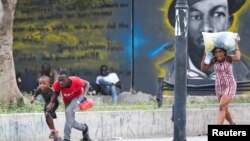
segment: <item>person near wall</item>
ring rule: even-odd
[[[219,101],[219,112],[217,122],[217,124],[224,124],[224,120],[226,119],[231,125],[235,123],[229,111],[228,106],[232,100],[236,92],[237,86],[233,72],[232,65],[233,62],[239,61],[241,57],[241,53],[239,47],[239,40],[235,39],[236,43],[235,52],[233,55],[227,55],[227,50],[223,48],[215,47],[213,50],[214,59],[213,57],[208,65],[204,63],[205,55],[206,55],[204,50],[204,53],[203,58],[201,62],[201,70],[204,72],[208,71],[213,65],[215,72],[215,91]]]
[[[43,63],[41,66],[40,73],[38,73],[37,78],[37,86],[39,86],[39,80],[41,76],[48,76],[50,81],[50,86],[51,88],[55,80],[57,80],[57,78],[58,74],[56,70],[52,69],[51,70],[51,65],[48,63]],[[42,97],[43,96],[39,95],[36,97],[36,101],[43,102],[44,102]],[[30,92],[34,93],[36,90],[37,89],[34,89]]]
[[[51,131],[50,136],[49,134],[49,139],[59,138],[58,132],[55,127],[53,119],[57,118],[56,111],[59,105],[59,101],[57,99],[55,100],[53,108],[49,111],[47,110],[47,106],[49,103],[54,92],[52,88],[50,86],[50,81],[48,76],[43,75],[43,76],[40,77],[38,81],[39,82],[39,86],[38,87],[35,91],[30,101],[31,105],[33,103],[38,95],[41,95],[43,98],[45,103],[44,110],[46,122]]]
[[[82,141],[92,141],[89,136],[89,129],[87,124],[85,123],[79,123],[75,118],[75,111],[78,106],[79,99],[81,99],[81,102],[87,99],[85,97],[89,89],[89,82],[79,77],[73,76],[68,76],[68,74],[65,70],[61,70],[58,76],[58,80],[54,81],[53,88],[55,92],[50,102],[47,107],[48,111],[52,109],[55,102],[55,101],[59,95],[61,93],[65,106],[65,116],[64,135],[64,141],[70,141],[71,137],[71,132],[72,128],[82,131],[83,138]]]
[[[246,0],[187,0],[189,8],[188,17],[188,49],[187,78],[189,84],[200,85],[213,83],[215,79],[215,71],[211,68],[205,72],[202,72],[200,66],[200,61],[202,60],[204,48],[204,42],[202,32],[207,32],[212,33],[226,31],[232,26],[234,22],[238,22],[235,19],[235,13],[239,11],[243,6],[246,2]],[[250,79],[250,65],[246,62],[250,61],[245,57],[242,57],[240,61],[234,63],[233,69],[235,73],[235,77],[236,81],[244,81]],[[161,67],[167,70],[167,80],[174,84],[174,58],[173,58],[161,64]],[[170,24],[174,27],[175,23],[175,8],[176,0],[173,0],[169,8],[168,13],[168,19]],[[197,93],[200,95],[200,92]]]
[[[22,84],[22,80],[21,76],[22,78],[22,73],[18,71],[17,73],[16,71],[16,79],[17,85],[19,89],[20,91],[21,89]]]
[[[112,102],[113,104],[117,104],[118,100],[118,96],[121,90],[121,82],[117,74],[118,73],[112,72],[111,73],[107,65],[101,65],[99,69],[101,74],[96,77],[96,82],[93,84],[92,82],[92,86],[94,90],[93,92],[96,93],[100,92],[105,95],[111,95],[112,97]]]
[[[56,82],[58,74],[56,70],[52,69],[51,70],[51,65],[48,63],[43,63],[41,67],[41,70],[39,75],[38,78],[41,76],[45,75],[49,77],[50,79],[50,86],[52,86],[55,80]]]
[[[187,80],[188,84],[197,85],[210,84],[215,82],[215,72],[213,68],[209,68],[208,70],[204,72],[201,70],[200,63],[203,57],[205,47],[202,32],[207,32],[212,33],[226,31],[232,26],[235,21],[235,13],[239,11],[243,6],[247,0],[187,0],[189,8],[188,17],[188,47]],[[247,58],[242,57],[241,60],[234,63],[233,69],[236,81],[242,81],[250,79],[250,67],[247,62]],[[174,75],[174,57],[160,65],[167,70],[167,81],[173,84],[175,80]],[[176,0],[172,0],[172,2],[168,10],[168,20],[170,24],[173,28],[175,24],[175,10]],[[202,92],[198,91],[193,91],[189,94],[198,95],[209,95],[212,93],[209,91],[204,91]],[[173,114],[171,120],[174,121]],[[174,113],[174,104],[172,113]]]

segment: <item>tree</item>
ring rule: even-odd
[[[0,103],[9,104],[16,103],[20,104],[24,103],[24,99],[22,94],[19,89],[16,82],[15,69],[14,65],[13,52],[12,46],[13,44],[13,24],[14,16],[17,0],[0,0],[0,81]]]

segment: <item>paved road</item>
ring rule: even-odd
[[[163,137],[161,138],[146,138],[130,139],[114,138],[107,141],[173,141],[173,137]],[[192,137],[187,137],[186,140],[189,141],[207,141],[207,136],[196,136]]]

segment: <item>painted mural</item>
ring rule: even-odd
[[[19,0],[16,8],[13,33],[14,31],[14,54],[16,71],[20,72],[22,75],[22,88],[25,90],[31,90],[36,87],[36,78],[43,63],[50,63],[53,69],[67,69],[73,74],[84,78],[90,81],[95,81],[95,77],[99,74],[99,67],[103,64],[108,65],[111,69],[119,74],[124,84],[124,90],[128,89],[130,86],[131,61],[129,53],[131,52],[131,4],[125,0],[120,0],[116,1],[112,0],[105,0],[103,1],[97,0]]]
[[[64,68],[71,70],[71,72],[85,78],[93,82],[101,64],[107,64],[116,71],[121,77],[124,87],[123,91],[128,90],[132,87],[137,91],[155,94],[157,90],[157,77],[163,77],[172,84],[174,81],[174,75],[175,37],[174,32],[175,10],[175,4],[176,0],[71,0],[19,0],[16,9],[14,25],[14,52],[16,71],[20,71],[24,80],[28,85],[23,85],[23,89],[31,89],[37,73],[38,73],[43,62],[49,62],[55,69]],[[200,85],[214,83],[214,73],[212,70],[207,73],[201,73],[199,65],[203,54],[202,31],[212,32],[227,31],[238,32],[241,38],[240,46],[242,54],[241,61],[236,63],[234,69],[237,81],[246,81],[250,80],[250,49],[248,48],[250,33],[249,24],[250,26],[250,2],[246,0],[187,0],[189,5],[188,34],[188,66],[187,70],[188,84]],[[188,94],[195,94],[202,95],[206,93],[197,91]],[[170,90],[167,94],[173,93]]]
[[[241,37],[241,41],[240,46],[242,54],[241,61],[234,64],[234,70],[236,78],[238,82],[246,81],[250,80],[249,72],[250,68],[249,59],[250,51],[248,45],[250,34],[247,23],[250,23],[249,16],[250,5],[249,1],[243,0],[187,0],[189,8],[188,25],[188,54],[187,83],[197,86],[209,84],[214,84],[214,73],[212,70],[207,73],[200,72],[200,64],[204,50],[203,51],[204,46],[201,32],[204,31],[211,32],[228,31],[237,32]],[[174,64],[175,48],[174,50],[175,42],[174,28],[175,14],[175,0],[159,0],[155,1],[147,0],[135,0],[135,50],[136,54],[135,65],[141,67],[135,67],[135,84],[140,84],[144,83],[144,85],[136,85],[138,89],[142,89],[156,93],[156,89],[151,88],[157,88],[157,77],[163,77],[167,81],[174,84]],[[196,95],[214,95],[213,91],[192,91],[187,94]],[[143,73],[141,72],[141,68],[144,68]],[[142,62],[148,62],[146,63],[140,63]]]

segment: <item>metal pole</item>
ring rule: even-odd
[[[187,77],[186,73],[187,65],[187,43],[188,25],[187,27],[188,21],[188,7],[187,0],[177,0],[176,3],[175,8],[176,12],[175,17],[175,48],[175,76],[174,89],[175,93],[174,98],[174,137],[173,141],[186,141],[186,106],[187,84]]]
[[[158,77],[158,86],[159,84],[158,89],[156,96],[156,99],[158,104],[158,108],[162,107],[163,101],[163,97],[162,93],[164,78],[162,77]]]
[[[135,77],[134,76],[134,48],[135,50],[134,45],[134,17],[135,19],[134,14],[134,2],[135,4],[134,0],[131,0],[132,14],[131,12],[132,19],[131,23],[132,25],[131,29],[132,27],[132,51],[131,58],[132,56],[131,61],[131,93],[134,94],[135,94],[135,91],[134,84],[135,86],[134,81]]]

